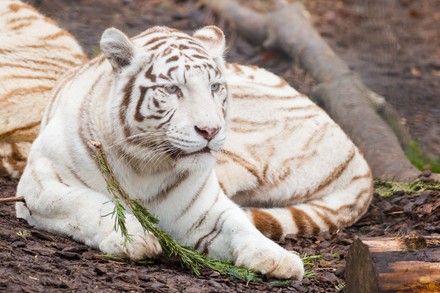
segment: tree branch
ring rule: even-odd
[[[406,144],[409,140],[408,130],[403,126],[397,113],[384,99],[380,100],[380,96],[374,95],[335,53],[314,28],[311,23],[309,14],[302,4],[298,1],[292,4],[279,6],[275,11],[264,15],[257,13],[250,9],[242,6],[233,0],[200,0],[228,21],[234,24],[239,33],[254,44],[262,44],[266,47],[283,49],[292,59],[297,60],[301,67],[311,74],[318,84],[311,94],[329,114],[349,135],[364,154],[371,167],[375,177],[387,180],[408,181],[416,178],[421,174],[407,159],[400,144]],[[387,118],[388,123],[383,120],[378,113],[383,113]]]
[[[133,199],[126,193],[115,176],[108,162],[106,154],[100,142],[91,140],[90,143],[96,150],[95,154],[101,172],[107,185],[107,190],[113,197],[115,204],[115,210],[112,214],[116,215],[115,222],[115,230],[120,229],[123,236],[128,243],[132,240],[125,225],[125,208],[122,204],[122,201],[128,207],[144,229],[152,233],[158,240],[167,258],[177,256],[183,265],[191,269],[196,276],[200,276],[202,268],[208,268],[223,274],[229,274],[246,281],[254,281],[259,280],[259,276],[255,271],[245,268],[235,267],[231,262],[210,258],[191,248],[180,244],[173,239],[170,235],[157,227],[159,220],[144,207],[137,199]]]
[[[21,202],[25,202],[25,201],[23,196],[18,196],[14,197],[10,197],[4,198],[0,198],[0,204],[3,203]]]

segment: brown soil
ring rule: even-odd
[[[344,287],[344,275],[345,259],[350,244],[358,236],[402,236],[412,232],[422,235],[440,234],[440,193],[429,191],[416,196],[411,196],[401,193],[385,200],[376,195],[367,214],[353,227],[339,231],[335,234],[323,233],[311,238],[305,238],[289,235],[281,245],[290,250],[294,250],[302,254],[323,256],[307,268],[317,275],[312,278],[288,283],[281,287],[273,279],[247,283],[206,270],[199,278],[195,277],[186,269],[181,268],[177,260],[168,261],[163,259],[157,260],[152,264],[143,265],[104,259],[99,252],[65,237],[34,229],[21,220],[16,219],[13,204],[0,204],[0,276],[0,292],[50,292],[60,290],[79,292],[139,291],[156,292],[337,292]],[[0,197],[14,196],[17,181],[8,180],[0,178]]]
[[[169,292],[336,292],[343,287],[345,258],[349,245],[356,236],[399,236],[414,231],[422,235],[440,233],[440,192],[424,192],[416,197],[400,193],[387,200],[376,196],[366,216],[354,226],[334,234],[324,233],[308,239],[294,236],[288,237],[282,245],[303,254],[324,256],[308,268],[316,273],[316,277],[282,287],[270,280],[248,283],[205,271],[199,279],[191,275],[188,270],[181,268],[178,261],[157,260],[154,264],[144,265],[102,259],[99,251],[93,250],[68,238],[36,230],[15,217],[14,204],[0,205],[0,291],[11,292],[50,292],[54,291],[95,292],[124,291]],[[407,120],[412,134],[422,145],[424,149],[434,155],[440,155],[440,45],[439,25],[440,19],[440,3],[435,0],[395,0],[379,1],[347,0],[341,1],[307,0],[307,4],[317,27],[337,52],[363,79],[372,89],[385,96]],[[35,0],[29,2],[75,35],[90,56],[97,54],[100,35],[104,29],[110,26],[118,27],[130,35],[134,35],[153,25],[164,25],[179,28],[189,32],[206,24],[225,25],[205,8],[197,6],[194,2],[179,1],[101,0],[61,1]],[[225,29],[229,42],[228,60],[248,64],[258,64],[284,76],[289,82],[301,91],[309,93],[314,81],[278,52],[268,51],[250,45],[237,35],[227,24]],[[14,196],[17,181],[0,178],[0,197]]]

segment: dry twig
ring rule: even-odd
[[[25,202],[24,197],[22,196],[17,196],[15,197],[10,197],[4,198],[0,198],[0,204],[2,203],[6,203],[21,202]]]

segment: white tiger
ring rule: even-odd
[[[26,204],[17,203],[17,216],[42,229],[65,234],[105,252],[137,259],[154,256],[162,252],[158,242],[151,234],[145,233],[133,216],[128,218],[128,229],[135,239],[126,246],[122,246],[122,236],[113,229],[113,219],[107,216],[114,208],[94,156],[90,140],[101,142],[117,178],[131,197],[137,198],[160,219],[159,226],[183,244],[192,246],[214,257],[232,260],[237,265],[247,267],[277,278],[303,278],[303,266],[299,257],[285,250],[264,236],[255,226],[267,236],[278,240],[288,233],[310,234],[352,224],[365,212],[371,199],[372,183],[370,170],[357,149],[340,128],[319,108],[304,96],[299,94],[282,79],[262,69],[225,63],[222,56],[225,42],[222,30],[209,25],[190,36],[179,31],[163,27],[155,27],[130,40],[121,32],[112,28],[105,31],[101,40],[102,56],[96,58],[60,81],[46,110],[39,135],[32,147],[27,166],[19,183],[17,193],[25,197]],[[244,212],[236,203],[248,208]]]
[[[52,20],[45,17],[30,6],[19,1],[2,1],[0,3],[0,176],[6,176],[19,177],[25,165],[28,151],[32,142],[37,134],[43,113],[52,89],[59,78],[72,68],[83,63],[86,58],[73,36],[58,27]]]

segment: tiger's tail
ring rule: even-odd
[[[298,203],[292,203],[284,207],[272,208],[245,208],[246,212],[255,225],[263,234],[272,239],[277,240],[283,239],[288,234],[295,234],[307,236],[314,235],[326,231],[333,232],[340,228],[350,226],[361,218],[367,211],[370,203],[372,199],[374,190],[372,176],[370,170],[365,174],[354,175],[345,187],[321,193],[315,194],[312,199]]]

